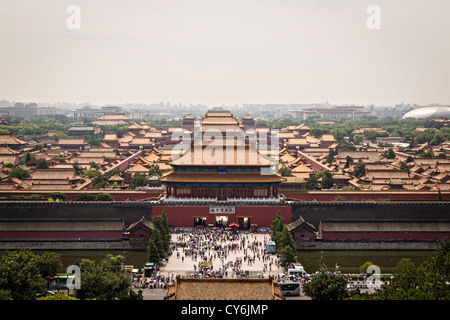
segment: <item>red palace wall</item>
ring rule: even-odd
[[[161,215],[164,208],[168,218],[169,225],[180,227],[194,227],[194,219],[200,217],[206,217],[206,225],[216,225],[216,216],[223,216],[226,214],[209,214],[209,206],[153,206],[152,211],[153,216]],[[235,222],[235,223],[239,223],[239,217],[246,217],[250,218],[250,224],[256,224],[260,227],[269,227],[272,222],[275,219],[278,209],[287,224],[291,222],[291,206],[261,206],[255,207],[235,206],[235,214],[228,214],[228,224]]]
[[[368,233],[360,232],[325,232],[321,235],[323,240],[339,240],[346,239],[367,240],[372,239],[377,240],[377,239],[381,240],[394,239],[392,240],[423,239],[442,239],[450,236],[450,232],[378,232],[366,232]]]
[[[369,192],[361,191],[357,192],[341,191],[315,191],[303,192],[279,189],[279,193],[284,195],[287,199],[291,199],[307,201],[311,201],[315,199],[317,201],[335,201],[335,197],[342,197],[346,201],[384,200],[389,198],[393,201],[436,201],[438,197],[437,192]],[[69,191],[60,191],[66,195],[70,201],[76,201],[76,195],[80,193],[90,193],[97,194],[101,192],[109,193],[117,201],[125,201],[129,198],[130,200],[134,201],[152,198],[157,198],[166,192],[156,191],[144,191],[122,190],[115,191],[111,190],[100,191],[100,190],[73,190]],[[28,196],[34,194],[38,194],[48,198],[49,194],[53,192],[57,192],[57,190],[49,191],[4,191],[0,192],[0,197],[4,197],[9,198],[13,195],[23,195]],[[442,195],[444,201],[450,201],[450,192],[444,191]]]
[[[88,193],[96,195],[99,193],[107,193],[111,195],[116,201],[125,201],[128,199],[135,201],[147,199],[152,198],[158,198],[161,194],[160,192],[132,191],[118,191],[106,190],[102,191],[98,190],[79,190],[77,191],[61,191],[61,193],[65,194],[69,201],[76,201],[77,197],[77,194]],[[33,194],[37,194],[42,196],[47,199],[51,193],[59,191],[25,191],[17,192],[12,191],[10,192],[0,192],[0,197],[5,197],[9,198],[14,195],[19,196],[28,196]]]
[[[117,239],[122,239],[123,235],[123,231],[114,231],[110,232],[100,231],[96,232],[82,231],[46,231],[42,232],[36,231],[13,231],[11,232],[0,232],[0,238],[3,239],[68,239],[106,239],[110,240]]]
[[[287,199],[291,199],[307,201],[311,201],[315,199],[317,201],[335,201],[336,197],[341,197],[345,199],[342,201],[358,201],[373,200],[377,201],[381,200],[404,201],[437,201],[438,197],[438,192],[360,192],[356,192],[336,191],[332,192],[326,191],[294,192],[280,189],[279,193],[284,195]],[[443,201],[450,201],[450,194],[447,192],[442,192]]]

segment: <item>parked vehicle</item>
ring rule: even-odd
[[[283,295],[284,296],[296,296],[300,295],[300,282],[298,281],[291,281],[293,282],[288,282],[280,283],[281,287],[281,292]]]

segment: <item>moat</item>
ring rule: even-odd
[[[377,251],[369,250],[361,251],[353,250],[349,251],[341,250],[335,250],[331,251],[311,251],[297,252],[298,260],[304,267],[307,272],[311,273],[319,270],[322,256],[323,262],[329,271],[334,271],[337,263],[340,272],[345,273],[359,273],[359,267],[367,261],[379,266],[383,274],[392,272],[402,258],[408,258],[418,265],[425,261],[434,251],[414,251],[410,250],[400,251],[393,250],[383,251]],[[107,254],[120,255],[125,256],[125,264],[132,265],[136,268],[140,268],[144,266],[147,255],[146,251],[133,251],[129,250],[125,251],[117,250],[106,251],[100,250],[53,250],[60,255],[64,266],[61,272],[64,272],[66,268],[78,259],[84,258],[93,260],[97,262],[104,258]],[[44,251],[35,250],[36,254]]]

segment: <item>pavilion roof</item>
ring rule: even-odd
[[[62,179],[67,180],[73,178],[75,175],[75,171],[72,167],[72,169],[60,169],[50,168],[48,169],[36,169],[31,178],[33,180],[58,180]]]
[[[14,150],[10,148],[6,145],[0,145],[0,155],[16,155],[20,153],[19,151]]]
[[[127,171],[130,172],[148,172],[149,169],[146,168],[140,164],[137,164],[135,165]]]
[[[27,143],[27,142],[18,138],[11,132],[9,133],[0,133],[0,145],[26,145]]]
[[[69,139],[61,139],[58,141],[58,145],[85,145],[88,143],[86,143],[84,138],[76,138],[72,139],[68,138]]]
[[[247,279],[243,278],[239,279],[213,278],[202,278],[198,279],[194,278],[181,278],[177,276],[175,285],[169,286],[165,300],[223,300],[227,299],[234,300],[285,300],[281,293],[280,286],[274,283],[272,277],[260,279]]]
[[[258,152],[256,148],[245,145],[240,145],[237,143],[236,145],[222,144],[213,144],[196,146],[192,144],[188,150],[178,158],[174,158],[169,164],[173,166],[181,165],[188,166],[266,166],[270,166],[276,164],[276,162],[268,157]]]
[[[259,172],[231,172],[224,174],[217,172],[196,172],[174,171],[160,178],[160,182],[173,183],[280,183],[285,179],[277,174],[267,175],[262,174]]]

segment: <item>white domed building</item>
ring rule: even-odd
[[[403,116],[403,118],[414,118],[418,119],[435,118],[450,118],[450,107],[440,106],[432,106],[430,107],[424,107],[415,109],[411,111],[410,111]]]

